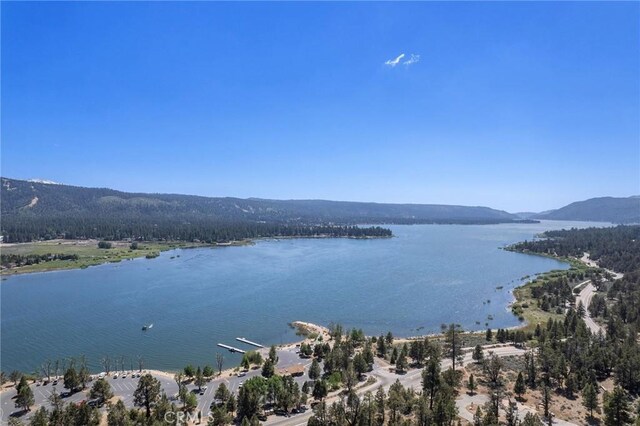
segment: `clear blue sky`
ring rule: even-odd
[[[190,193],[199,195],[485,205],[510,211],[543,210],[595,196],[640,194],[640,3],[616,3],[270,3],[2,3],[2,176],[18,178],[43,178],[75,185],[109,187],[129,191]]]

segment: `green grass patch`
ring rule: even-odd
[[[178,248],[187,248],[208,246],[204,244],[180,242],[139,242],[138,249],[132,250],[129,242],[112,242],[112,248],[106,249],[98,248],[98,241],[72,240],[55,240],[29,243],[5,245],[1,246],[2,254],[35,255],[58,254],[74,254],[78,255],[78,260],[61,260],[45,261],[35,264],[21,266],[2,270],[2,275],[21,273],[28,273],[81,268],[99,264],[119,262],[140,257],[153,258],[159,256],[160,252]]]

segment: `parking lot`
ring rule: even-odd
[[[31,385],[34,395],[35,403],[30,412],[23,415],[20,409],[15,408],[13,399],[16,395],[16,389],[12,388],[4,391],[0,394],[0,418],[5,425],[11,415],[27,420],[35,410],[42,406],[50,408],[49,398],[54,390],[62,395],[68,390],[64,388],[62,378],[56,385],[52,383],[45,385]],[[258,376],[262,373],[260,368],[248,371],[243,377],[239,377],[237,373],[216,378],[206,383],[207,388],[201,396],[199,392],[195,392],[198,400],[197,410],[201,412],[203,417],[207,416],[210,410],[210,406],[214,400],[215,393],[220,384],[224,383],[232,393],[237,394],[240,384],[252,377]],[[134,377],[130,372],[124,377],[119,373],[117,379],[112,375],[106,377],[115,396],[123,400],[126,407],[133,407],[133,395],[138,383],[139,377]],[[296,354],[295,349],[278,350],[278,360],[277,369],[285,368],[300,364],[304,366],[304,375],[294,378],[301,388],[304,381],[308,379],[308,369],[311,363],[311,359],[302,359]],[[170,375],[152,372],[151,374],[160,381],[162,389],[170,399],[178,393],[178,386]],[[77,403],[89,399],[88,393],[93,382],[88,382],[86,390],[75,393],[63,398],[66,403],[72,402]],[[198,388],[191,383],[186,385],[189,391],[194,391]]]

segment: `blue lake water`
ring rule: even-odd
[[[395,238],[374,240],[321,239],[264,240],[251,246],[178,250],[163,253],[156,259],[140,259],[77,270],[13,276],[1,283],[1,329],[0,366],[5,372],[16,369],[33,372],[44,360],[86,355],[93,370],[100,370],[99,359],[106,355],[116,359],[124,355],[126,369],[140,354],[147,368],[175,370],[189,363],[196,365],[215,364],[216,344],[220,342],[248,349],[234,339],[241,336],[265,344],[278,344],[297,340],[288,322],[300,320],[327,325],[332,322],[363,329],[369,335],[392,331],[395,335],[407,336],[439,331],[441,323],[458,322],[468,329],[483,329],[489,315],[493,316],[490,326],[494,328],[515,326],[519,322],[506,307],[512,300],[510,290],[519,284],[524,276],[569,266],[551,259],[499,250],[504,245],[531,238],[545,230],[594,225],[585,222],[545,222],[539,224],[391,226]],[[239,357],[222,350],[227,366],[239,362]],[[152,330],[141,332],[141,325],[154,323]]]

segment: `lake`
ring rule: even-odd
[[[141,355],[147,368],[178,370],[188,363],[196,365],[215,364],[215,355],[219,350],[224,354],[226,366],[237,364],[241,357],[215,347],[219,342],[246,349],[235,337],[243,337],[268,345],[298,340],[288,323],[299,320],[326,325],[332,322],[363,329],[369,335],[392,332],[399,337],[438,332],[442,323],[458,322],[467,330],[483,330],[487,321],[493,329],[519,325],[506,306],[513,300],[510,292],[526,276],[554,269],[566,269],[567,264],[543,257],[508,252],[500,249],[504,245],[532,238],[543,230],[606,225],[580,222],[545,222],[538,224],[389,226],[396,237],[388,239],[306,239],[262,240],[251,246],[191,249],[165,252],[155,259],[141,259],[74,270],[12,276],[1,283],[1,369],[6,372],[16,369],[31,372],[45,360],[86,355],[93,371],[101,371],[99,360],[107,354],[113,359],[125,356],[125,369]],[[151,330],[143,332],[141,326],[150,323],[155,324]]]

